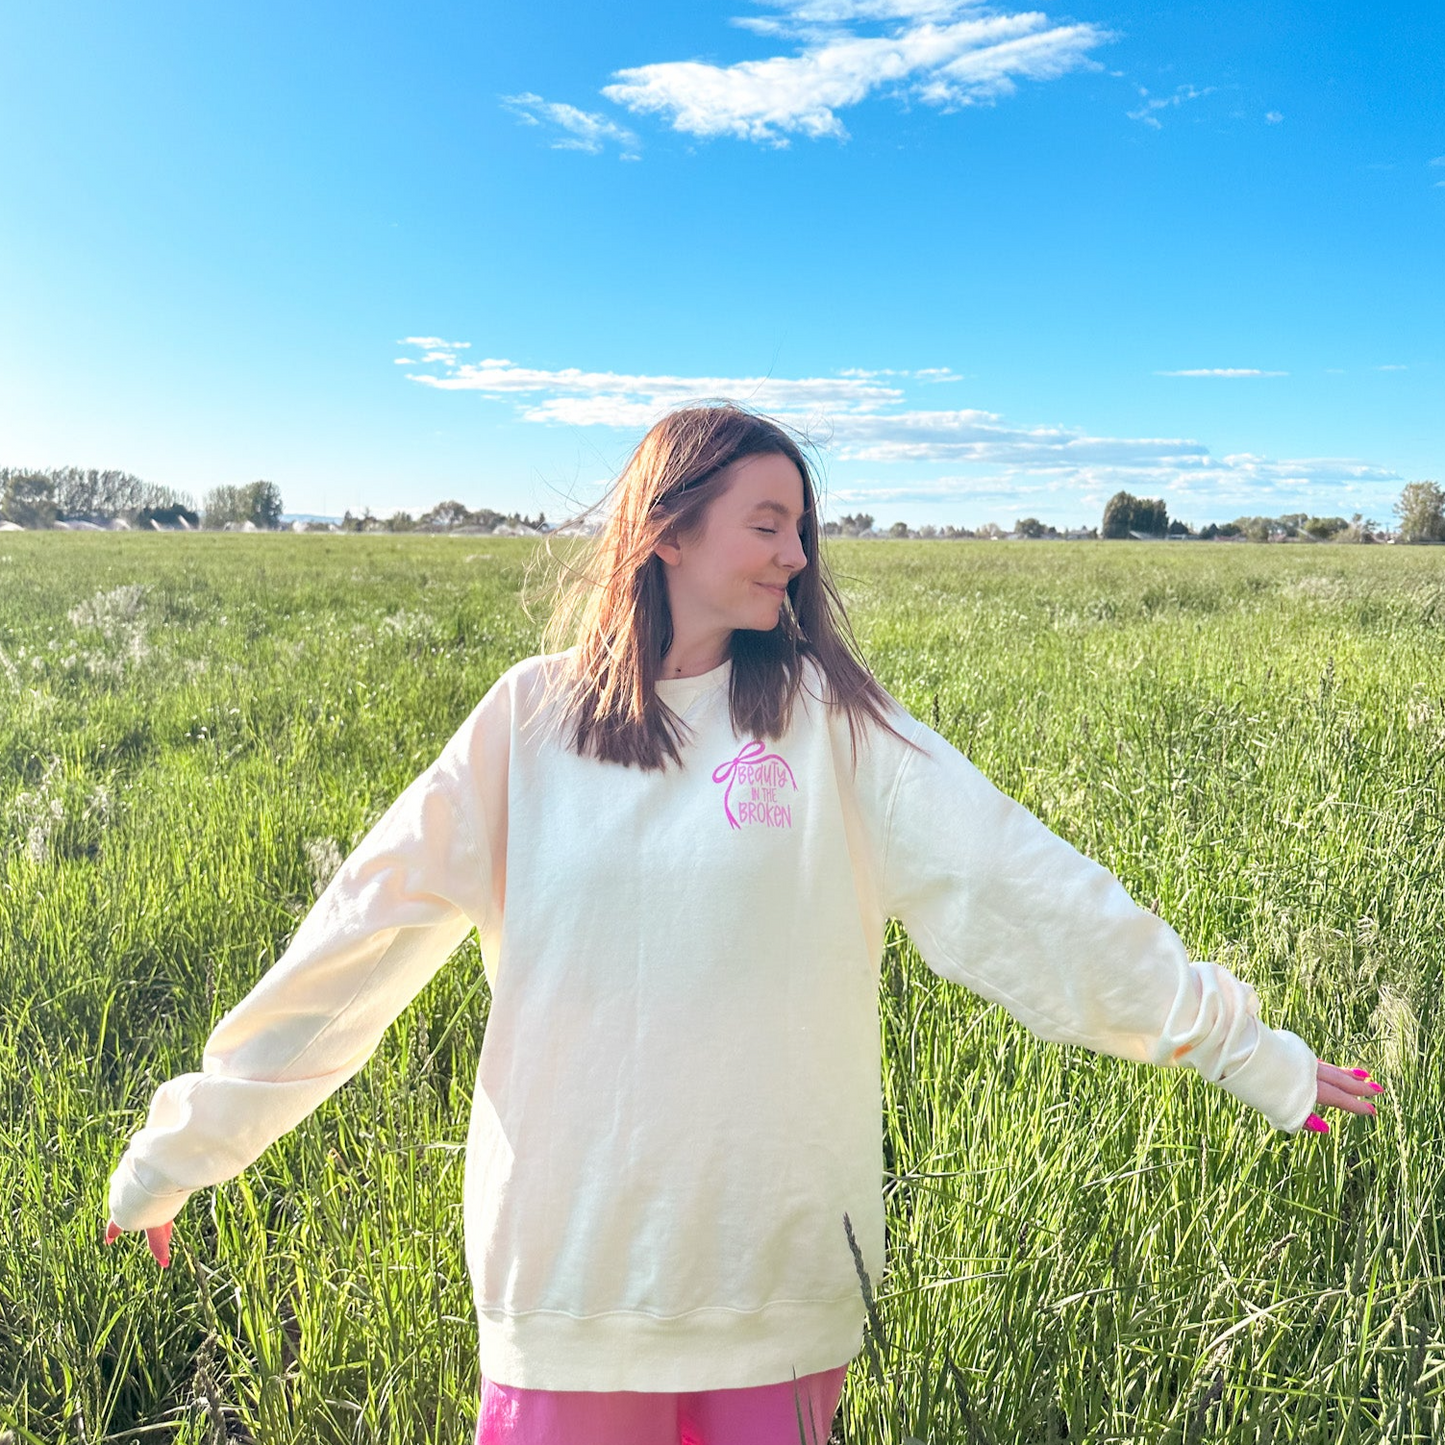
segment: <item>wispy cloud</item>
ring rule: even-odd
[[[876,416],[831,416],[831,442],[840,460],[880,463],[963,463],[988,466],[1004,464],[1022,467],[1075,469],[1088,465],[1127,467],[1180,464],[1184,460],[1207,455],[1207,447],[1188,439],[1099,437],[1074,429],[1055,426],[1021,427],[1009,424],[997,413],[967,409],[955,411],[916,411]]]
[[[1193,438],[1095,435],[1080,426],[1018,424],[995,412],[977,408],[929,409],[908,405],[908,391],[936,380],[965,381],[949,368],[851,368],[823,377],[703,376],[528,368],[503,358],[445,365],[440,371],[408,373],[408,379],[441,391],[467,391],[513,403],[521,420],[539,424],[643,430],[676,405],[734,398],[800,428],[839,462],[905,469],[946,466],[947,476],[850,483],[828,494],[837,501],[971,501],[1049,493],[1062,505],[1123,488],[1210,506],[1262,507],[1272,497],[1373,486],[1399,480],[1394,471],[1354,458],[1275,459],[1244,453],[1214,457],[1206,444]],[[1227,371],[1221,374],[1271,375],[1262,371]]]
[[[435,336],[420,336],[400,339],[396,344],[416,347],[424,353],[419,357],[394,357],[394,363],[398,365],[414,365],[436,363],[452,366],[457,362],[457,352],[470,348],[470,342],[451,342]]]
[[[1275,110],[1271,110],[1265,114],[1265,121],[1272,125],[1281,123],[1284,118],[1282,113]]]
[[[786,4],[784,16],[750,28],[803,41],[800,52],[722,66],[698,61],[671,61],[620,70],[601,94],[636,113],[662,115],[676,131],[701,137],[729,136],[782,148],[792,136],[848,138],[839,113],[884,90],[949,112],[969,105],[988,104],[1014,93],[1020,80],[1049,80],[1093,63],[1088,53],[1111,38],[1108,32],[1091,24],[1055,24],[1043,13],[979,14],[976,5],[961,3],[825,4]],[[862,35],[849,26],[860,20],[902,21],[883,36]]]
[[[1289,372],[1274,370],[1263,370],[1251,368],[1197,368],[1165,371],[1155,371],[1155,375],[1167,377],[1198,377],[1231,378],[1274,377],[1287,376]]]
[[[731,24],[763,34],[793,34],[809,26],[838,26],[859,22],[910,21],[920,23],[947,22],[966,12],[982,10],[982,4],[961,0],[755,0],[755,2],[786,13],[781,17],[738,17],[731,20]]]
[[[659,116],[678,133],[705,138],[732,137],[777,148],[789,147],[792,137],[848,139],[840,113],[878,93],[950,112],[1012,96],[1021,81],[1050,81],[1077,69],[1100,69],[1089,53],[1114,38],[1104,27],[1086,23],[1056,23],[1040,12],[995,13],[974,0],[753,0],[778,14],[733,17],[731,25],[786,44],[787,53],[722,65],[694,59],[664,61],[616,70],[600,94],[633,114]],[[611,140],[625,148],[623,159],[637,159],[638,138],[606,116],[529,93],[500,97],[526,124],[553,127],[566,133],[552,146],[597,153]]]
[[[552,127],[565,133],[551,142],[551,148],[582,151],[589,154],[600,154],[608,142],[616,142],[623,150],[620,160],[637,160],[640,141],[634,133],[601,114],[585,111],[565,103],[546,101],[542,96],[529,92],[517,95],[500,97],[503,104],[514,111],[525,124]]]
[[[1191,84],[1179,85],[1171,95],[1160,97],[1151,96],[1145,87],[1137,87],[1143,103],[1137,110],[1127,112],[1128,118],[1139,121],[1155,129],[1163,129],[1158,113],[1210,95],[1216,88],[1212,86],[1197,88]]]
[[[788,414],[828,406],[863,412],[901,401],[904,392],[897,386],[876,381],[878,373],[860,372],[817,378],[731,377],[691,377],[588,371],[573,368],[550,370],[521,367],[506,359],[487,358],[477,362],[451,364],[440,373],[416,373],[408,379],[443,391],[474,391],[497,398],[539,397],[521,412],[522,420],[629,427],[650,422],[670,407],[686,402],[728,396]],[[908,377],[907,372],[888,372],[890,376]]]
[[[899,376],[927,383],[956,382],[966,379],[949,368],[925,368],[906,370],[886,368],[877,369],[848,368],[839,370],[837,374],[844,377],[872,379],[881,376]]]
[[[1119,466],[1112,464],[1051,468],[1004,468],[981,475],[950,474],[919,483],[864,480],[829,489],[828,501],[835,506],[969,503],[1026,510],[1036,503],[1049,503],[1054,509],[1094,506],[1118,489],[1141,495],[1164,496],[1175,514],[1225,521],[1232,514],[1268,514],[1311,493],[1319,506],[1350,511],[1353,500],[1367,491],[1400,483],[1398,472],[1352,459],[1316,458],[1274,460],[1245,453],[1215,458],[1204,456],[1189,464]]]
[[[1395,372],[1408,370],[1407,364],[1383,364],[1373,368],[1378,371]]]

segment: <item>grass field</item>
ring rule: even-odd
[[[1048,1045],[925,968],[895,923],[883,964],[889,1273],[874,1283],[883,1326],[850,1370],[838,1435],[862,1442],[1401,1442],[1445,1439],[1441,942],[1445,934],[1445,553],[1438,549],[839,542],[829,552],[869,663],[895,697],[1176,926],[1194,955],[1222,960],[1257,986],[1265,1016],[1386,1084],[1377,1121],[1334,1115],[1331,1135],[1287,1137],[1203,1081]],[[511,663],[538,650],[543,612],[517,603],[533,542],[493,538],[5,535],[0,553],[0,1442],[470,1442],[475,1416],[475,1337],[461,1239],[462,1142],[488,997],[472,941],[405,1012],[363,1073],[237,1180],[192,1198],[177,1221],[172,1268],[159,1273],[136,1234],[103,1249],[106,1179],[160,1080],[197,1067],[204,1036],[279,954],[331,869]]]

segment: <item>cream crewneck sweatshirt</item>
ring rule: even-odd
[[[730,663],[697,677],[659,681],[657,693],[690,727],[683,765],[652,773],[579,757],[562,745],[556,704],[536,711],[545,674],[567,654],[528,658],[503,674],[425,772],[404,790],[331,880],[280,959],[212,1031],[199,1071],[166,1081],[110,1180],[110,1214],[126,1230],[171,1220],[191,1193],[235,1176],[361,1068],[390,1024],[475,926],[492,995],[468,1133],[463,1219],[484,1374],[499,1384],[545,1389],[674,1391],[766,1385],[843,1364],[860,1349],[865,1310],[842,1219],[847,1212],[872,1279],[884,1274],[878,987],[886,919],[900,918],[929,969],[998,1003],[1038,1036],[1156,1065],[1190,1065],[1285,1130],[1297,1131],[1316,1104],[1316,1054],[1296,1035],[1260,1023],[1255,992],[1217,964],[1191,961],[1171,927],[1130,900],[1118,881],[997,790],[957,750],[894,703],[893,722],[922,752],[870,727],[853,772],[847,718],[822,707],[823,681],[810,662],[788,734],[777,741],[734,737],[728,714]]]

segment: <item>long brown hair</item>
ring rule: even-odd
[[[611,503],[606,521],[578,566],[564,562],[557,595],[545,636],[544,651],[558,653],[575,644],[571,668],[560,669],[549,692],[561,691],[569,745],[579,754],[653,770],[678,761],[684,725],[653,691],[674,636],[662,562],[654,550],[659,542],[694,536],[703,528],[707,506],[729,485],[729,464],[759,454],[782,454],[794,463],[802,477],[804,496],[801,538],[808,564],[791,578],[778,625],[769,631],[736,629],[731,636],[730,716],[737,735],[779,739],[787,729],[803,675],[803,659],[812,657],[827,681],[826,706],[846,710],[855,767],[859,729],[878,724],[902,739],[885,715],[896,706],[863,662],[840,598],[819,551],[820,529],[812,471],[801,447],[784,425],[732,403],[677,408],[650,427],[607,495],[572,521],[581,522]]]

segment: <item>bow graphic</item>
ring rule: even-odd
[[[787,773],[788,779],[797,792],[797,785],[790,766],[781,755],[764,753],[764,743],[759,739],[754,739],[743,747],[736,757],[718,766],[712,774],[712,779],[716,784],[726,782],[724,801],[725,812],[732,828],[740,830],[741,826],[730,808],[730,792],[741,764],[753,765],[771,762],[779,763]]]

